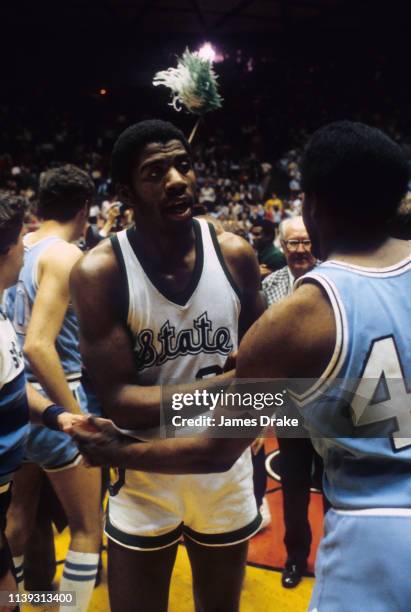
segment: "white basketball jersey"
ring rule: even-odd
[[[26,385],[23,356],[14,330],[11,323],[0,307],[0,485],[10,480],[11,474],[19,468],[22,462],[25,448],[25,444],[29,431],[29,412],[26,394]]]
[[[183,383],[222,373],[228,355],[238,347],[238,322],[240,311],[239,293],[223,259],[213,227],[203,220],[193,220],[196,243],[196,261],[191,280],[184,295],[179,296],[178,303],[167,297],[163,288],[156,286],[139,260],[133,248],[132,229],[119,232],[111,242],[121,266],[127,277],[128,296],[127,315],[127,325],[132,335],[136,361],[136,381],[140,386]],[[145,432],[143,437],[155,437],[159,432]]]
[[[15,379],[24,371],[24,362],[22,353],[15,332],[11,323],[4,313],[0,309],[0,389],[2,389],[6,384]]]
[[[142,385],[160,385],[187,382],[221,373],[230,352],[237,349],[240,300],[237,290],[223,259],[213,227],[202,220],[193,220],[196,245],[196,261],[191,280],[185,294],[172,298],[149,277],[148,264],[142,265],[133,248],[133,229],[121,232],[111,239],[122,273],[127,277],[128,299],[123,311],[133,340],[136,362],[136,383]],[[247,449],[228,472],[215,474],[173,475],[141,472],[137,470],[119,470],[118,479],[110,489],[109,516],[106,531],[110,538],[132,548],[147,547],[140,542],[140,536],[153,536],[170,531],[183,522],[191,528],[204,533],[219,533],[240,529],[254,520],[257,512],[253,490],[251,452]],[[126,432],[141,439],[162,437],[160,430]],[[213,523],[209,510],[211,499],[222,510]],[[191,428],[186,435],[199,433]],[[184,431],[177,430],[174,435],[184,435]]]

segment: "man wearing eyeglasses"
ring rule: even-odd
[[[311,243],[306,230],[301,216],[297,216],[283,221],[279,227],[280,239],[287,265],[267,276],[263,282],[263,290],[269,306],[292,293],[292,288],[295,280],[312,269],[316,264],[316,260],[311,251]]]
[[[286,588],[292,588],[298,585],[306,568],[311,545],[311,530],[308,518],[308,509],[313,469],[316,474],[322,473],[322,461],[315,451],[307,433],[307,438],[278,437],[278,442],[280,451],[279,460],[283,497],[283,509],[285,528],[285,536],[284,541],[287,552],[287,558],[282,577],[282,585]],[[269,306],[291,294],[295,280],[314,268],[317,261],[311,251],[311,243],[301,215],[283,221],[279,228],[281,242],[287,265],[263,279],[262,288]]]

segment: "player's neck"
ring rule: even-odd
[[[411,254],[411,247],[410,243],[387,236],[382,239],[378,240],[366,240],[361,244],[356,243],[335,245],[334,249],[330,250],[326,258],[364,267],[371,267],[382,268],[394,265]]]
[[[78,229],[75,222],[61,223],[54,220],[47,220],[42,223],[40,228],[32,234],[31,240],[28,241],[34,243],[50,236],[56,236],[68,242],[72,242],[78,238]]]
[[[168,267],[172,266],[173,262],[178,262],[183,258],[194,248],[195,240],[194,231],[192,227],[191,230],[172,235],[168,233],[157,232],[151,236],[141,231],[135,231],[133,236],[134,244],[138,251],[153,263],[163,267]]]

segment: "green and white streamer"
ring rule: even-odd
[[[222,99],[218,92],[217,76],[213,69],[211,61],[201,58],[197,52],[190,52],[187,48],[182,56],[178,58],[177,68],[170,67],[166,70],[158,72],[154,77],[153,82],[153,86],[163,85],[171,89],[172,97],[170,104],[177,111],[181,111],[183,107],[190,113],[198,115],[202,115],[208,112],[216,109],[222,107]]]

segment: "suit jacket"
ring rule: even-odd
[[[279,301],[292,293],[292,285],[290,281],[290,276],[288,266],[286,266],[268,275],[262,282],[262,289],[265,295],[268,305],[269,306]]]

